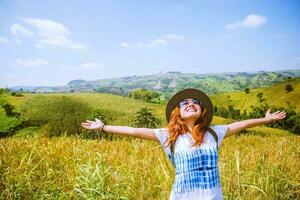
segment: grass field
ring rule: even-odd
[[[174,177],[174,170],[161,149],[158,143],[138,140],[126,141],[112,141],[83,140],[76,138],[65,137],[57,138],[32,137],[30,138],[12,138],[0,140],[0,185],[1,197],[5,199],[138,199],[168,199]],[[244,135],[225,139],[220,149],[220,171],[224,196],[224,199],[300,199],[300,138],[296,136],[267,136]]]
[[[174,178],[174,170],[158,143],[136,139],[119,139],[115,141],[95,140],[85,140],[75,137],[60,137],[48,138],[39,133],[37,128],[29,127],[19,132],[16,136],[0,140],[0,199],[168,199]],[[300,199],[300,137],[286,131],[262,126],[247,130],[242,134],[224,140],[219,153],[219,163],[224,199]],[[118,115],[113,124],[118,125],[130,125],[136,111],[145,106],[152,109],[154,114],[161,118],[164,125],[164,105],[153,104],[113,95],[105,94],[89,94],[62,94],[74,96],[95,108],[115,111]],[[30,94],[23,97],[8,97],[9,102],[13,103],[19,109],[26,100],[30,100],[34,95]],[[214,117],[213,124],[227,124],[233,120],[218,117]]]

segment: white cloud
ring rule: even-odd
[[[39,43],[37,43],[36,42],[35,47],[42,49],[48,49],[46,47]]]
[[[84,44],[75,42],[71,42],[70,44],[69,42],[69,48],[72,49],[76,49],[74,50],[79,49],[77,50],[84,49],[88,49],[88,46]]]
[[[166,46],[168,43],[169,42],[163,39],[157,38],[159,39],[155,39],[151,41],[148,45],[148,46],[153,47]]]
[[[135,48],[140,48],[155,47],[159,47],[168,45],[168,41],[165,40],[160,38],[159,38],[152,40],[146,43],[138,42],[140,43],[135,44],[133,43],[131,44],[127,42],[122,42],[118,44],[118,46],[124,48],[128,48],[126,49],[137,47]]]
[[[235,22],[234,23],[230,23],[225,26],[225,29],[228,30],[232,30],[240,28],[255,28],[260,26],[266,23],[267,22],[267,18],[264,16],[262,16],[254,14],[251,14],[247,16],[246,17],[244,20]]]
[[[103,69],[103,66],[101,66],[97,63],[91,62],[87,62],[80,65],[80,67],[81,69],[86,70],[90,70]]]
[[[158,39],[155,39],[146,43],[139,43],[135,46],[140,47],[159,47],[168,45],[168,41],[164,40],[166,39],[156,38]]]
[[[70,33],[70,32],[64,25],[54,21],[48,19],[30,18],[24,18],[23,21],[33,26],[38,29],[39,35],[43,36],[44,37],[51,37],[51,35],[69,35]]]
[[[162,36],[162,37],[154,39],[150,41],[146,42],[133,43],[129,43],[124,41],[118,44],[118,47],[125,48],[135,48],[133,47],[140,48],[145,48],[162,47],[167,45],[172,41],[183,41],[187,39],[184,36],[172,33],[171,34],[167,34]]]
[[[30,18],[25,18],[21,20],[23,21],[23,22],[32,26],[37,29],[37,33],[39,37],[39,41],[38,42],[35,46],[39,48],[42,47],[50,46],[55,47],[63,47],[71,49],[87,49],[88,47],[87,45],[77,42],[73,41],[70,37],[71,33],[69,29],[62,24],[48,19]]]
[[[118,44],[119,47],[126,48],[135,48],[133,47],[142,48],[155,47],[159,47],[168,45],[168,41],[165,40],[160,38],[158,38],[153,40],[152,40],[146,43],[140,43],[142,42],[135,44],[130,44],[126,42],[122,42]]]
[[[258,15],[252,14],[253,15],[248,15],[244,21],[243,22],[244,26],[247,28],[254,28],[264,24],[265,22],[266,24],[267,19],[266,17]]]
[[[18,66],[30,68],[31,67],[40,67],[47,66],[49,64],[48,61],[40,58],[38,58],[34,60],[17,59],[16,60],[16,65]]]
[[[119,47],[126,48],[130,48],[135,46],[129,44],[126,42],[122,42],[118,44]]]
[[[8,43],[10,41],[6,39],[7,38],[1,37],[0,38],[0,43]]]
[[[33,32],[25,28],[19,24],[13,24],[10,29],[13,35],[18,36],[22,35],[29,36],[33,36],[34,34]]]
[[[172,33],[170,34],[169,34],[162,36],[166,39],[173,40],[178,40],[183,41],[187,39],[184,37],[184,36]]]

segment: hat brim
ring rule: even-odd
[[[207,109],[207,115],[206,113],[207,118],[206,125],[207,127],[211,123],[213,116],[213,106],[211,101],[209,97],[203,92],[199,90],[192,88],[188,88],[178,92],[174,95],[172,97],[169,101],[166,107],[166,116],[167,122],[169,122],[171,113],[175,107],[179,105],[180,101],[187,98],[191,98],[196,99],[201,102],[201,105]]]

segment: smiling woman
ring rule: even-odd
[[[187,199],[191,200],[196,199],[222,199],[222,188],[219,174],[218,157],[218,151],[223,139],[227,137],[235,134],[247,128],[269,123],[275,121],[285,119],[286,113],[278,111],[272,114],[268,110],[264,118],[252,119],[233,123],[226,125],[209,126],[212,120],[213,114],[213,107],[209,97],[200,90],[189,88],[178,92],[169,101],[166,108],[166,116],[168,123],[167,127],[158,129],[140,128],[135,128],[124,126],[120,126],[106,125],[98,119],[94,121],[88,121],[81,123],[84,128],[92,130],[101,130],[107,132],[136,137],[149,140],[154,140],[160,142],[166,154],[175,167],[176,171],[175,179],[170,197],[170,199]]]

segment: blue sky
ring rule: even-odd
[[[94,80],[104,78],[151,74],[160,72],[175,71],[199,73],[215,73],[222,72],[296,69],[300,69],[300,0],[264,0],[217,1],[213,0],[185,1],[181,0],[123,1],[108,1],[50,0],[46,1],[20,0],[0,0],[0,87],[23,85],[45,85],[52,86],[63,85],[74,79]]]

